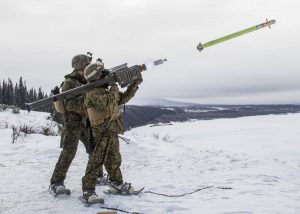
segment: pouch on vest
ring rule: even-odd
[[[120,115],[119,109],[117,105],[112,107],[114,108],[113,109],[109,109],[109,108],[105,110],[101,111],[100,111],[95,108],[87,108],[88,116],[89,119],[92,125],[98,125],[104,122],[105,119],[111,118],[111,120],[113,120],[117,119]]]
[[[64,114],[66,112],[65,109],[63,102],[60,100],[55,102],[54,101],[54,106],[56,111],[59,113]]]

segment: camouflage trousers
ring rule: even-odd
[[[95,144],[95,149],[90,158],[88,162],[86,170],[85,175],[82,179],[82,187],[83,191],[95,191],[96,182],[98,173],[104,163],[105,163],[105,168],[109,175],[110,181],[114,182],[117,184],[123,184],[123,179],[122,174],[120,169],[121,161],[121,155],[119,149],[119,143],[118,134],[107,131],[103,131],[102,129],[93,128],[93,133]]]
[[[83,143],[86,149],[87,149],[88,137],[88,133],[85,127],[82,123],[81,121],[68,121],[70,122],[65,122],[62,133],[61,138],[61,146],[62,150],[59,157],[58,162],[57,162],[50,181],[51,184],[56,183],[62,182],[65,180],[67,172],[76,154],[79,140]],[[98,172],[97,177],[102,176],[103,174],[103,168],[102,166],[98,168]]]

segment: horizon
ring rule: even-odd
[[[191,105],[216,106],[232,106],[239,105],[237,106],[258,105],[300,105],[300,103],[207,103],[193,102],[193,98],[176,98],[162,97],[158,98],[152,97],[141,97],[141,98],[136,101],[137,100],[130,100],[129,103],[131,105],[145,106],[149,105],[158,106],[187,106]],[[13,85],[18,84],[19,80],[18,81],[14,81],[9,77],[5,79],[0,80],[0,84],[1,86],[4,80],[7,83],[9,79],[11,80]],[[35,88],[27,85],[26,81],[27,80],[22,77],[22,79],[24,84],[27,88],[27,90],[33,89],[37,91],[39,90],[39,88]],[[51,92],[44,91],[42,87],[41,88],[42,92],[46,94],[44,95],[50,96]],[[20,79],[21,77],[17,78]]]

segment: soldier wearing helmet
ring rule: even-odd
[[[78,71],[79,70],[84,71],[84,68],[90,64],[91,62],[91,58],[92,60],[91,56],[89,56],[84,54],[80,54],[75,56],[72,58],[72,68],[73,68]]]
[[[87,150],[88,134],[85,127],[83,122],[86,117],[84,106],[84,94],[75,98],[65,100],[62,104],[62,109],[58,112],[62,113],[63,119],[63,129],[61,137],[61,146],[62,150],[61,152],[50,181],[50,185],[49,189],[51,193],[59,194],[65,190],[64,181],[66,177],[67,172],[72,161],[75,156],[77,149],[79,140],[84,144]],[[80,86],[86,84],[87,82],[83,75],[85,67],[90,64],[92,59],[91,55],[80,54],[73,57],[72,62],[72,68],[74,69],[72,73],[65,76],[65,80],[61,86],[62,91],[66,91]],[[99,174],[97,176],[103,175],[102,168],[98,170]]]
[[[118,134],[123,134],[125,130],[124,124],[120,116],[119,105],[126,103],[133,97],[138,89],[138,85],[142,82],[138,81],[131,84],[124,93],[119,91],[119,87],[115,84],[109,87],[108,85],[91,89],[87,91],[84,103],[93,131],[93,135],[95,144],[95,148],[88,162],[85,174],[82,180],[83,198],[86,202],[93,203],[93,200],[98,200],[99,198],[95,192],[95,188],[97,177],[97,173],[105,161],[105,167],[108,173],[110,181],[110,193],[127,194],[131,194],[134,190],[131,184],[123,182],[122,174],[120,169],[121,161],[121,155],[119,149],[119,145]],[[84,71],[84,75],[87,81],[91,82],[105,78],[105,71],[102,61],[95,62],[86,67]]]
[[[104,68],[104,64],[101,59],[99,59],[94,63],[93,63],[86,67],[86,69],[84,71],[84,75],[85,79],[89,82],[92,82],[97,80],[101,78],[101,75],[103,78],[105,73]]]

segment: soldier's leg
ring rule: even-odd
[[[88,142],[89,138],[88,134],[89,135],[87,128],[83,126],[81,126],[80,139],[80,141],[84,144],[87,154],[88,152],[88,144],[91,142]],[[103,172],[103,168],[102,166],[99,170],[99,174],[98,177],[102,177],[104,173]],[[92,154],[89,154],[89,158],[90,156]]]
[[[123,179],[120,167],[121,165],[121,156],[119,146],[119,142],[118,135],[115,133],[111,133],[109,139],[110,143],[108,144],[110,145],[108,151],[105,161],[105,167],[107,171],[110,178],[110,181],[113,182],[118,185],[123,183]]]
[[[85,174],[82,179],[82,188],[83,192],[88,191],[95,191],[96,182],[98,177],[99,171],[103,165],[105,158],[106,157],[109,145],[109,137],[105,136],[102,136],[103,133],[94,133],[95,139],[101,139],[101,141],[100,142],[96,142],[95,149],[91,156],[90,157],[87,166]]]
[[[110,163],[105,165],[109,173],[109,175],[111,175],[110,179],[112,182],[110,185],[109,192],[112,194],[116,194],[129,195],[134,194],[134,187],[130,184],[132,183],[123,183],[123,181],[122,174],[120,169],[121,161],[121,155],[119,149],[119,144],[118,135],[116,134],[112,134],[110,138],[111,143],[107,157],[106,163]]]
[[[62,182],[65,180],[67,172],[71,163],[75,156],[77,150],[79,139],[79,129],[72,126],[64,126],[65,130],[63,135],[62,136],[62,143],[63,149],[60,154],[58,161],[56,165],[50,181],[51,184]]]
[[[81,124],[80,129],[80,140],[83,144],[85,147],[87,153],[89,152],[88,149],[88,145],[89,141],[88,143],[89,138],[88,134],[88,130],[85,126]]]

